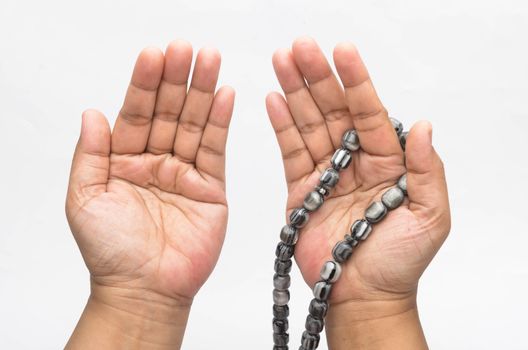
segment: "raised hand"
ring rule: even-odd
[[[81,134],[74,156],[67,198],[66,211],[69,223],[91,275],[92,299],[104,299],[101,304],[135,303],[143,300],[166,306],[188,307],[197,292],[211,272],[218,258],[225,235],[228,213],[225,191],[225,147],[234,101],[234,90],[224,87],[215,92],[220,66],[220,54],[214,49],[201,49],[197,56],[189,89],[187,85],[192,59],[192,47],[183,40],[170,43],[165,53],[153,48],[143,50],[137,60],[124,103],[111,134],[107,120],[100,112],[90,110],[83,113]],[[110,305],[116,309],[126,309],[120,305]],[[144,311],[142,306],[133,311],[139,313]],[[170,323],[175,320],[155,320]],[[146,310],[150,318],[153,312]]]
[[[337,305],[351,305],[350,310],[360,310],[359,305],[397,300],[409,300],[410,305],[414,303],[419,278],[445,239],[450,229],[450,214],[443,165],[432,145],[432,131],[429,122],[420,122],[413,126],[408,136],[405,154],[402,150],[386,110],[379,99],[363,63],[355,47],[350,44],[339,44],[334,51],[334,60],[342,85],[338,81],[319,47],[311,38],[301,38],[294,42],[292,49],[278,50],[273,57],[273,65],[286,99],[276,92],[267,97],[267,110],[281,149],[288,188],[287,215],[292,209],[302,206],[303,198],[318,182],[321,172],[330,165],[329,160],[341,143],[341,137],[347,129],[356,128],[362,149],[353,153],[352,165],[341,172],[338,185],[319,210],[311,215],[307,226],[302,229],[295,251],[295,259],[307,283],[311,286],[318,280],[321,267],[325,261],[330,260],[333,246],[348,232],[352,222],[363,217],[365,209],[373,200],[378,200],[383,192],[395,184],[400,176],[407,172],[408,198],[400,208],[390,211],[386,219],[375,226],[372,233],[354,252],[343,268],[342,276],[332,290],[330,310]],[[352,320],[363,316],[351,312],[347,317]],[[377,317],[372,313],[366,317]]]

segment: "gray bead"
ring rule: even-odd
[[[314,211],[318,209],[323,203],[324,199],[323,200],[323,195],[316,191],[311,191],[313,192],[308,193],[304,200],[303,205],[306,210],[310,211]]]
[[[274,344],[278,346],[285,346],[288,344],[289,340],[289,334],[287,333],[274,333],[273,336]]]
[[[321,186],[316,186],[315,188],[315,192],[316,191],[325,197],[329,195],[330,194],[330,190],[325,188]]]
[[[283,242],[279,242],[276,248],[276,252],[275,253],[277,258],[282,261],[290,260],[293,255],[294,255],[294,247],[296,247],[292,245],[288,245]]]
[[[307,350],[315,350],[318,346],[319,344],[320,338],[319,334],[312,334],[307,331],[304,331],[302,335],[301,344],[301,348]]]
[[[315,317],[315,318],[324,319],[327,313],[329,307],[328,302],[316,299],[312,299],[309,306],[309,314]]]
[[[322,279],[330,283],[334,283],[339,279],[341,272],[342,268],[341,268],[340,264],[334,261],[326,261],[321,270],[320,275],[321,279]]]
[[[335,261],[342,263],[348,260],[352,254],[352,250],[353,250],[352,246],[345,240],[338,242],[334,247],[332,251],[332,255]]]
[[[403,124],[398,120],[394,118],[390,118],[390,120],[398,136],[403,132]]]
[[[314,285],[313,292],[315,298],[322,301],[326,301],[327,300],[329,296],[331,291],[332,285],[328,283],[325,281],[319,281]]]
[[[273,316],[278,319],[286,319],[289,315],[289,306],[287,305],[273,305]]]
[[[275,333],[286,333],[289,327],[289,323],[287,319],[280,319],[274,318],[272,322],[272,326],[274,334]]]
[[[368,221],[363,219],[364,220],[357,220],[352,224],[350,229],[351,235],[355,240],[365,240],[371,232],[372,230],[372,226]]]
[[[399,137],[400,144],[403,150],[405,151],[406,147],[406,142],[408,134],[408,132],[402,132],[402,133]]]
[[[324,326],[324,321],[321,319],[314,318],[313,316],[309,315],[308,315],[306,319],[305,327],[308,332],[313,334],[317,334],[319,333],[323,330]]]
[[[286,290],[290,287],[291,283],[291,277],[288,275],[284,275],[274,274],[273,279],[274,288],[278,290]]]
[[[298,230],[294,227],[289,225],[285,225],[281,230],[280,237],[281,241],[289,245],[294,245],[296,244],[298,240],[299,234]]]
[[[320,186],[328,190],[332,189],[338,183],[339,179],[339,174],[337,170],[333,168],[327,168],[322,174],[320,178]]]
[[[289,302],[290,298],[290,294],[288,290],[282,290],[274,289],[273,292],[273,301],[275,305],[279,305],[280,306],[285,305]]]
[[[359,243],[359,240],[358,240],[353,236],[350,234],[345,234],[344,238],[352,247],[352,248],[356,247]]]
[[[340,148],[336,150],[331,160],[332,167],[337,170],[339,170],[344,169],[348,167],[351,161],[351,154],[348,150]]]
[[[356,130],[352,129],[347,131],[346,131],[342,138],[342,147],[350,151],[355,151],[359,149],[360,147],[359,138]]]
[[[293,227],[299,228],[303,227],[307,223],[309,219],[309,215],[308,211],[304,208],[296,208],[298,209],[294,209],[290,215],[290,225],[295,226]]]
[[[398,181],[397,186],[402,190],[405,195],[407,195],[407,174],[403,174]]]
[[[293,263],[291,259],[283,261],[279,259],[275,259],[274,268],[275,272],[280,275],[286,275],[290,273],[292,268]]]
[[[398,187],[394,187],[389,189],[382,195],[381,202],[390,210],[394,209],[400,206],[402,203],[404,199],[405,195],[402,190]]]
[[[387,212],[387,208],[380,202],[374,202],[366,209],[365,214],[365,218],[371,223],[375,223],[380,221],[386,216]]]

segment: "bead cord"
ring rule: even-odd
[[[360,149],[359,137],[356,131],[352,129],[345,132],[342,138],[341,148],[337,149],[331,159],[331,167],[326,169],[321,175],[319,183],[313,190],[307,194],[303,202],[303,207],[294,209],[290,215],[290,222],[281,229],[279,242],[275,253],[276,257],[274,265],[275,273],[273,277],[273,334],[274,350],[288,350],[289,336],[288,329],[289,303],[290,297],[289,289],[291,282],[290,272],[293,264],[292,259],[299,236],[299,230],[307,224],[311,213],[317,210],[323,205],[324,200],[339,181],[339,172],[349,166],[352,160],[352,152]],[[366,240],[372,230],[372,225],[383,220],[389,211],[397,208],[402,204],[407,193],[406,173],[399,178],[395,187],[390,188],[382,195],[381,200],[371,203],[365,211],[364,218],[356,220],[351,226],[350,232],[345,235],[343,240],[337,242],[332,250],[332,260],[325,262],[320,273],[321,280],[315,283],[313,290],[314,297],[311,301],[308,309],[309,313],[306,319],[305,330],[302,335],[300,350],[316,350],[320,341],[320,334],[324,327],[324,322],[329,306],[328,302],[333,284],[337,282],[342,272],[342,264],[348,260],[360,242]],[[401,147],[404,151],[408,132],[403,132],[403,123],[393,118],[389,118],[398,136]]]

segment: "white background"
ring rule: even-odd
[[[525,183],[528,178],[528,4],[527,0],[359,1],[195,1],[0,1],[0,349],[55,349],[63,347],[83,308],[89,292],[88,274],[66,222],[63,208],[71,155],[79,132],[81,111],[89,107],[101,109],[113,122],[120,107],[136,55],[143,46],[164,46],[174,38],[188,39],[196,48],[212,44],[223,52],[221,82],[237,89],[237,100],[228,149],[228,195],[231,213],[227,239],[216,269],[195,300],[183,349],[271,349],[271,279],[274,247],[283,222],[286,193],[280,156],[264,107],[265,93],[278,87],[271,65],[271,54],[276,48],[288,46],[295,37],[306,34],[315,37],[328,55],[336,43],[347,40],[357,43],[387,109],[409,126],[418,119],[429,119],[434,125],[434,144],[444,159],[448,177],[453,218],[451,235],[421,280],[419,298],[421,318],[431,349],[528,349],[526,330],[528,323],[528,191]],[[294,349],[300,338],[310,293],[296,269],[292,301],[291,336]]]

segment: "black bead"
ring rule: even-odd
[[[312,334],[307,331],[304,331],[302,335],[301,343],[302,348],[308,350],[314,350],[318,347],[320,339],[320,335],[318,334]]]
[[[356,247],[359,243],[359,241],[350,234],[345,234],[344,239],[349,243],[352,248]]]
[[[286,319],[289,315],[289,309],[288,305],[281,305],[283,306],[277,305],[273,305],[273,316],[277,319]]]
[[[279,259],[275,259],[275,261],[274,268],[276,273],[280,275],[285,275],[290,273],[292,268],[293,263],[291,259],[282,261]]]
[[[332,251],[332,255],[335,261],[342,263],[348,260],[352,254],[352,250],[353,250],[352,246],[345,240],[338,242],[334,247]]]
[[[328,309],[328,303],[325,301],[319,300],[314,298],[310,303],[309,308],[309,314],[316,318],[320,319],[324,319],[327,313]]]
[[[318,281],[314,286],[313,291],[314,297],[319,300],[324,301],[326,301],[329,297],[331,292],[332,286],[333,285],[325,281]]]
[[[298,237],[298,230],[294,227],[289,225],[285,225],[281,230],[280,235],[280,239],[285,243],[290,245],[294,245],[297,243]]]
[[[300,228],[304,226],[308,222],[309,218],[309,211],[304,208],[295,208],[291,213],[289,219],[290,217],[290,225],[296,228]]]
[[[273,280],[274,288],[280,290],[287,290],[290,286],[291,282],[291,278],[290,275],[282,275],[276,274],[273,276]]]
[[[305,327],[308,332],[314,334],[320,333],[323,329],[324,325],[324,321],[320,319],[314,318],[313,316],[309,315],[308,315],[306,319]]]
[[[294,254],[294,246],[292,245],[288,245],[283,242],[279,242],[276,248],[275,252],[276,256],[279,260],[284,261],[291,259],[291,258]]]
[[[274,318],[272,323],[273,327],[273,332],[276,333],[286,333],[289,327],[289,324],[287,319],[280,319]]]
[[[280,346],[285,346],[288,344],[289,340],[289,334],[287,333],[274,333],[273,336],[274,344]]]

